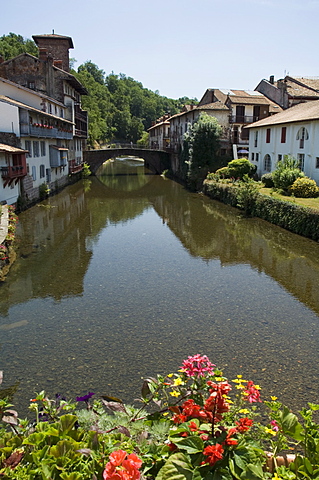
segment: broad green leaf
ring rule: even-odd
[[[181,452],[179,452],[170,456],[167,461],[157,474],[156,480],[193,480],[194,470],[192,466],[189,461],[188,457]],[[197,471],[195,477],[197,479]]]
[[[73,472],[71,473],[63,472],[60,474],[60,478],[63,480],[82,480],[83,478],[82,474],[80,473]]]
[[[177,445],[180,450],[184,450],[189,454],[193,454],[198,453],[203,451],[204,445],[204,444],[200,437],[193,435],[194,436],[185,437],[181,437],[173,438],[172,441]]]
[[[69,414],[61,416],[60,421],[59,429],[60,429],[62,433],[66,434],[70,432],[74,426],[77,420],[77,417],[74,415]]]
[[[246,464],[246,469],[241,475],[241,479],[246,480],[262,480],[265,478],[264,475],[261,465]]]
[[[286,407],[285,406],[281,415],[281,421],[283,432],[298,441],[301,441],[304,437],[304,430],[301,424],[300,424],[296,415],[290,412],[290,410]]]
[[[310,409],[314,411],[315,411],[319,410],[319,405],[317,404],[316,404],[309,402],[308,404]]]

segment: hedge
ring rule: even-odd
[[[253,200],[253,205],[251,211],[251,216],[256,216],[292,232],[319,242],[319,211],[313,209],[300,206],[287,201],[282,201],[266,195],[258,194],[255,200]],[[238,187],[232,185],[213,182],[204,182],[204,193],[211,198],[218,200],[234,207],[238,207]]]

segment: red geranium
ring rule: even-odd
[[[216,443],[218,444],[208,446],[203,450],[203,454],[208,457],[207,458],[206,463],[209,463],[212,467],[215,463],[223,458],[223,454],[224,450],[221,444]]]

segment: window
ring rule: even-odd
[[[319,168],[319,157],[316,157],[316,168]]]
[[[271,158],[269,154],[266,154],[264,158],[264,171],[269,172],[271,172]]]
[[[278,162],[282,160],[282,154],[278,154],[277,160]]]
[[[257,147],[258,143],[258,131],[256,131],[255,134],[254,143],[254,147]]]
[[[41,151],[41,155],[42,157],[46,155],[46,146],[45,141],[41,141],[40,143]]]
[[[41,164],[43,165],[40,165],[40,178],[43,178],[45,175],[45,165]]]
[[[38,157],[40,156],[39,147],[39,141],[33,141],[33,151],[34,157]]]
[[[298,132],[296,138],[296,140],[299,140],[299,148],[303,149],[304,147],[304,141],[309,139],[309,135],[307,130],[305,127],[301,127]]]
[[[266,143],[270,143],[270,139],[271,129],[269,128],[267,128],[266,133]]]
[[[52,114],[52,104],[49,103],[49,113]]]
[[[252,153],[251,156],[251,160],[254,161],[254,153]]]
[[[304,164],[305,154],[298,154],[297,158],[299,161],[299,167],[301,171],[304,171]]]
[[[48,168],[46,170],[46,179],[47,183],[50,183],[51,179],[51,170],[52,169]]]
[[[286,143],[286,127],[282,127],[281,132],[281,143]]]
[[[32,157],[32,144],[30,140],[26,140],[25,143],[25,150],[28,150],[28,154],[27,152],[26,157]]]
[[[32,166],[32,176],[34,182],[36,179],[36,166]]]
[[[259,159],[259,153],[256,153],[256,158],[255,159],[257,163]]]

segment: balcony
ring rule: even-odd
[[[26,124],[20,124],[20,131],[22,136],[33,136],[41,138],[48,138],[67,139],[71,140],[73,138],[73,134],[72,127],[60,129],[55,127],[47,126],[48,127],[42,126],[38,126]]]
[[[234,115],[230,117],[230,123],[246,124],[255,122],[259,120],[259,117],[257,116],[236,115],[235,115]]]
[[[83,169],[83,163],[81,163],[77,164],[75,160],[71,160],[70,162],[69,160],[69,174],[75,174],[81,172]]]
[[[2,186],[6,187],[9,183],[10,186],[15,180],[17,182],[19,178],[26,176],[27,172],[26,163],[24,163],[20,165],[10,166],[2,166],[1,169],[1,175],[4,181],[4,185]]]

